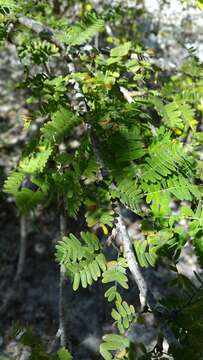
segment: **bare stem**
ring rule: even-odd
[[[54,36],[54,31],[49,27],[47,27],[36,21],[32,19],[25,16],[23,16],[18,18],[18,22],[22,25],[37,33],[39,35],[45,38],[51,43],[52,43],[57,46],[60,50],[64,51],[65,49],[64,45]]]
[[[23,215],[21,215],[20,222],[20,245],[19,256],[18,261],[16,274],[14,279],[14,283],[17,283],[20,279],[22,275],[24,268],[26,256],[27,235],[27,218]]]
[[[26,257],[26,253],[27,233],[27,219],[23,214],[20,218],[20,241],[19,254],[17,267],[15,276],[12,285],[6,293],[3,303],[0,309],[0,314],[4,314],[7,309],[10,303],[14,297],[16,292],[17,286],[18,285],[24,270],[25,261]]]
[[[120,233],[122,237],[125,257],[128,263],[128,266],[135,281],[138,287],[139,291],[139,295],[141,307],[141,310],[144,311],[147,306],[152,310],[154,317],[157,321],[159,323],[159,327],[162,333],[167,341],[169,345],[173,345],[174,347],[179,348],[180,346],[173,333],[164,318],[165,313],[164,312],[165,308],[160,305],[159,306],[145,279],[140,270],[139,265],[136,258],[133,250],[131,241],[125,224],[121,213],[120,204],[117,207],[118,218],[118,222],[117,226]]]
[[[65,313],[64,294],[65,273],[65,269],[64,265],[60,265],[60,273],[59,292],[59,322],[60,340],[60,344],[65,347],[67,344],[66,325]],[[66,230],[66,224],[65,217],[63,213],[61,213],[60,216],[60,229],[61,237],[65,236]]]
[[[60,1],[58,0],[53,0],[53,10],[54,14],[59,15],[60,13]]]
[[[143,276],[140,270],[140,268],[132,248],[132,244],[126,227],[123,218],[122,218],[120,206],[118,205],[117,209],[118,215],[118,228],[122,238],[125,256],[128,263],[129,268],[134,279],[138,287],[139,291],[139,296],[141,307],[141,311],[142,309],[143,311],[146,306],[147,302],[147,285]]]

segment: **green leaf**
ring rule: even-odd
[[[108,350],[108,344],[104,343],[100,345],[100,353],[105,360],[112,360],[113,358],[111,354]]]
[[[203,8],[203,1],[201,0],[197,0],[198,7],[202,10]]]
[[[51,121],[48,121],[41,129],[42,134],[46,140],[47,139],[53,142],[59,141],[63,138],[70,134],[70,133],[74,127],[80,124],[81,120],[81,118],[68,109],[64,108],[65,107],[60,107],[60,109],[54,113],[53,113],[51,117]]]
[[[131,41],[127,42],[112,49],[111,50],[110,55],[113,57],[119,57],[119,56],[121,57],[127,55],[131,47],[131,42],[129,42]]]
[[[12,0],[0,0],[0,7],[5,8],[12,9],[10,10],[17,8],[17,6],[16,1]]]
[[[86,288],[87,286],[87,278],[85,270],[81,270],[83,271],[80,271],[81,283],[83,288]]]
[[[114,300],[116,296],[116,286],[113,286],[109,288],[105,293],[104,295],[106,299],[107,297],[109,302],[110,302]]]
[[[96,273],[95,270],[95,269],[92,263],[91,262],[88,266],[92,277],[94,281],[97,281],[97,277],[98,278]]]
[[[123,288],[128,289],[128,285],[127,280],[128,282],[127,276],[122,272],[126,270],[118,266],[114,266],[116,267],[108,269],[103,273],[103,277],[102,282],[105,283],[114,282],[118,282]]]
[[[114,309],[112,309],[111,315],[113,318],[113,319],[117,321],[121,319],[121,315]]]
[[[81,232],[81,238],[80,240],[71,233],[68,237],[64,237],[63,240],[59,241],[56,246],[56,257],[59,263],[64,265],[65,269],[67,270],[67,274],[73,278],[73,290],[76,291],[80,285],[84,288],[92,285],[93,281],[97,281],[101,275],[106,269],[106,260],[104,254],[100,252],[101,250],[99,240],[94,233],[86,232]]]
[[[96,260],[98,264],[103,272],[106,271],[106,261],[105,257],[102,253],[96,256]]]
[[[104,23],[103,19],[99,18],[97,18],[95,14],[90,14],[83,18],[83,20],[70,28],[65,36],[59,36],[61,35],[57,36],[67,44],[72,45],[80,45],[90,40],[98,33],[103,31],[104,29]]]
[[[116,303],[115,304],[119,313],[122,317],[126,317],[127,315],[127,314],[124,308],[121,303],[121,302],[116,301]]]
[[[86,267],[85,265],[84,270],[86,274],[88,286],[89,284],[91,286],[93,282],[93,277],[92,279],[91,273],[87,265]]]
[[[124,302],[123,300],[122,305],[124,308],[127,314],[127,315],[131,316],[132,315],[132,311],[130,307],[129,306],[125,300]],[[132,305],[131,305],[132,307],[134,306]]]
[[[40,191],[35,191],[35,192],[27,188],[24,188],[16,194],[15,199],[16,199],[16,203],[21,212],[26,214],[28,213],[35,208],[37,204],[38,204],[43,200],[44,196],[44,194]]]
[[[20,165],[19,163],[20,170],[26,174],[32,174],[41,173],[44,169],[49,158],[51,156],[52,150],[51,146],[47,145],[43,146],[43,145],[39,147],[39,149],[40,151],[30,155],[31,156],[26,157],[20,161]]]
[[[111,342],[109,343],[116,344],[114,345],[119,347],[115,348],[116,351],[116,349],[125,348],[129,346],[129,340],[128,338],[121,335],[115,334],[107,334],[103,336],[103,340],[108,343]]]
[[[73,360],[73,359],[70,353],[67,349],[64,348],[66,347],[62,347],[61,349],[57,351],[57,353],[59,360]]]
[[[3,191],[7,193],[9,193],[15,196],[19,190],[20,186],[21,185],[25,175],[22,173],[15,171],[10,174],[4,183]]]
[[[80,282],[80,273],[75,273],[74,278],[73,286],[73,290],[75,291],[79,288]]]

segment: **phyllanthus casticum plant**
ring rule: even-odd
[[[203,255],[202,223],[203,219],[202,200],[202,166],[201,153],[203,138],[200,129],[202,114],[203,71],[200,62],[190,54],[179,71],[163,79],[164,72],[152,63],[149,50],[127,32],[125,37],[116,37],[118,22],[122,23],[122,17],[117,7],[113,10],[107,7],[103,12],[97,13],[92,6],[81,6],[82,12],[73,23],[68,23],[64,17],[55,14],[49,2],[19,1],[0,1],[1,21],[0,28],[1,46],[6,47],[8,42],[14,44],[24,72],[20,85],[25,91],[26,102],[30,115],[23,118],[28,137],[19,162],[4,183],[4,191],[13,196],[20,213],[27,217],[38,205],[56,207],[68,224],[74,219],[79,225],[83,217],[84,228],[78,233],[65,232],[56,245],[56,259],[63,274],[72,284],[73,291],[80,293],[80,288],[93,287],[96,282],[102,283],[105,301],[111,303],[110,318],[112,322],[112,332],[104,334],[100,346],[100,354],[105,360],[118,359],[165,359],[162,343],[165,338],[168,345],[168,354],[175,359],[200,359],[203,354],[202,335],[202,307],[203,293],[201,277],[197,274],[197,286],[179,273],[176,266],[185,243],[192,242],[201,267]],[[131,335],[134,324],[147,321],[148,316],[152,316],[158,328],[157,345],[150,351],[142,344],[134,344]],[[172,289],[174,295],[162,293],[160,297],[154,294],[151,279],[160,266],[173,273]],[[139,224],[140,239],[133,239],[127,229],[127,218],[130,213]],[[67,349],[61,348],[54,358],[68,360],[73,357]],[[107,27],[115,28],[115,36],[108,45]],[[129,303],[129,295],[135,288],[134,303]],[[31,131],[33,123],[37,128],[36,132]]]

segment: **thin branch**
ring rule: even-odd
[[[19,257],[17,267],[16,275],[14,279],[14,283],[20,282],[19,281],[22,275],[24,268],[26,256],[27,235],[27,217],[26,219],[25,215],[21,215],[20,222],[20,246]]]
[[[64,287],[66,278],[65,275],[65,269],[64,265],[60,265],[60,269],[59,290],[59,300],[58,304],[59,322],[59,326],[56,334],[53,340],[51,340],[47,350],[48,354],[54,353],[53,352],[57,349],[59,342],[62,347],[66,347],[68,344],[69,350],[70,348],[70,344],[67,337],[66,326],[66,316],[65,305],[64,298],[65,300],[64,291]],[[66,219],[62,211],[60,214],[60,235],[62,239],[65,235],[67,230]]]
[[[26,253],[27,235],[27,218],[23,215],[21,215],[20,222],[20,241],[19,254],[17,267],[16,272],[16,274],[14,278],[12,286],[9,287],[9,289],[6,294],[2,305],[0,308],[0,314],[3,314],[7,310],[10,303],[15,296],[17,288],[24,270],[25,261],[26,257]]]
[[[49,27],[47,27],[36,21],[32,19],[25,16],[23,16],[18,19],[19,23],[24,26],[37,33],[41,37],[52,43],[58,47],[61,51],[65,52],[65,45],[58,41],[58,39],[54,35],[54,31]],[[56,338],[60,336],[60,340],[61,346],[66,346],[67,341],[66,330],[65,312],[64,301],[64,291],[65,273],[65,269],[63,265],[61,265],[60,268],[59,296],[59,327]],[[15,278],[18,280],[22,272],[22,267],[24,260],[25,255],[24,246],[23,246],[21,255],[20,255],[17,273]],[[60,214],[60,230],[62,238],[65,234],[66,230],[66,224],[64,214]],[[25,238],[24,233],[22,230],[22,242]],[[58,1],[55,1],[54,4],[58,6]]]
[[[64,265],[60,265],[60,273],[59,292],[59,324],[60,340],[60,345],[66,347],[67,343],[66,326],[65,312],[64,299],[64,293],[65,273],[65,269]],[[66,230],[66,222],[64,214],[61,213],[60,216],[60,229],[61,237],[65,236]]]
[[[128,233],[121,213],[121,209],[119,204],[118,202],[116,209],[117,209],[118,219],[118,223],[117,227],[122,237],[124,249],[125,256],[128,263],[129,268],[138,287],[139,291],[139,296],[141,308],[142,312],[144,310],[147,304],[147,285],[143,276],[140,270],[139,264],[138,263],[136,259],[132,248],[132,244]],[[91,129],[91,139],[93,148],[97,161],[101,166],[101,168],[106,170],[106,165],[100,154],[99,143],[95,132]],[[115,184],[113,184],[113,187],[115,187]],[[108,173],[108,168],[107,171]]]
[[[60,15],[60,12],[61,8],[60,10],[61,5],[59,0],[53,0],[53,10],[54,14],[59,15]]]
[[[60,342],[61,346],[66,346],[67,342],[66,329],[65,310],[64,303],[64,292],[65,274],[65,269],[64,265],[61,265],[60,268],[60,274],[59,293],[59,320],[60,338]]]
[[[152,354],[153,352],[156,356],[158,355],[162,355],[163,353],[163,342],[164,340],[162,335],[160,333],[158,336],[157,342],[152,351]]]
[[[25,16],[23,16],[18,18],[18,22],[22,25],[37,33],[39,36],[45,39],[56,46],[62,51],[66,50],[64,44],[59,41],[58,40],[54,35],[54,30],[49,27],[47,27],[36,21],[32,19]]]
[[[30,18],[26,16],[22,16],[17,19],[18,23],[26,27],[31,30],[37,34],[43,39],[55,45],[62,52],[66,59],[68,59],[72,61],[71,55],[66,52],[67,47],[64,43],[59,41],[55,35],[55,30],[50,27],[44,25],[37,21]],[[100,52],[104,54],[109,53],[106,49],[100,48]],[[98,50],[97,47],[96,48],[96,50]],[[82,92],[81,95],[83,96]],[[74,64],[73,67],[75,67]],[[91,47],[94,48],[95,48],[95,47]]]
[[[139,291],[139,296],[141,308],[141,312],[144,312],[148,306],[153,312],[154,317],[158,321],[160,329],[165,337],[169,344],[177,348],[180,346],[178,342],[170,328],[164,319],[164,308],[160,306],[159,307],[155,298],[142,274],[138,263],[133,250],[131,241],[122,215],[120,205],[117,201],[116,211],[117,209],[118,219],[117,228],[121,236],[123,241],[124,253],[127,261],[129,269],[138,287]],[[98,162],[105,171],[108,172],[108,169],[104,161],[100,155],[99,140],[94,132],[94,139],[92,142],[93,149]],[[111,185],[115,188],[115,183]],[[163,309],[163,314],[159,311]]]
[[[121,213],[121,209],[119,204],[117,207],[118,219],[118,221],[117,226],[122,238],[125,256],[128,263],[129,268],[136,283],[138,287],[139,291],[139,297],[142,311],[144,310],[147,304],[147,285],[143,276],[140,270],[139,264],[138,263],[135,257],[132,247],[132,243],[131,241],[124,222]]]
[[[128,262],[128,266],[135,281],[138,287],[139,291],[139,295],[141,307],[142,312],[144,312],[148,305],[150,309],[151,309],[155,318],[159,322],[159,327],[164,336],[170,345],[172,345],[177,348],[181,347],[178,342],[170,328],[164,319],[165,311],[164,307],[158,305],[156,300],[141,272],[139,265],[136,258],[132,247],[132,243],[130,238],[125,224],[121,212],[120,205],[117,206],[118,220],[117,227],[122,237],[124,249],[124,253],[127,261]]]

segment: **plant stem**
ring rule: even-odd
[[[14,283],[20,282],[19,281],[22,275],[24,268],[26,256],[27,235],[27,218],[24,216],[26,215],[21,215],[20,222],[20,246],[19,255],[16,273],[14,280]]]
[[[60,1],[58,0],[53,0],[53,11],[55,15],[60,15]]]
[[[24,270],[26,255],[27,234],[27,219],[25,215],[21,215],[20,220],[20,244],[18,262],[16,272],[16,274],[14,278],[12,286],[10,286],[6,294],[2,305],[0,308],[0,314],[3,314],[7,310],[10,303],[15,296],[16,290],[20,281],[22,275]]]
[[[22,25],[37,33],[40,36],[46,37],[46,41],[47,40],[51,43],[52,43],[62,51],[66,50],[65,49],[65,46],[59,41],[55,38],[54,33],[54,31],[49,27],[47,27],[43,25],[35,20],[32,19],[25,16],[22,16],[18,18],[18,22]]]
[[[173,346],[175,348],[179,348],[180,346],[173,333],[164,318],[165,314],[165,308],[158,304],[144,277],[141,272],[136,258],[133,250],[131,240],[128,233],[127,229],[122,216],[121,211],[120,204],[117,207],[118,218],[118,222],[117,226],[120,234],[121,234],[123,242],[124,252],[126,259],[128,263],[128,266],[138,287],[139,291],[139,295],[141,307],[141,312],[144,312],[148,305],[151,310],[154,316],[159,325],[161,331],[167,341],[169,345]]]
[[[64,295],[65,272],[65,268],[64,265],[60,265],[60,272],[59,291],[59,322],[60,340],[60,344],[65,347],[67,343],[66,326],[65,312]],[[61,213],[60,216],[60,229],[61,237],[65,236],[66,230],[66,224],[65,217],[63,213]]]
[[[118,217],[118,225],[117,225],[123,241],[124,253],[130,270],[139,290],[139,297],[142,311],[144,310],[147,304],[147,285],[143,276],[140,270],[139,265],[133,251],[132,247],[132,243],[130,238],[121,213],[121,209],[119,205],[118,205],[117,209]]]

